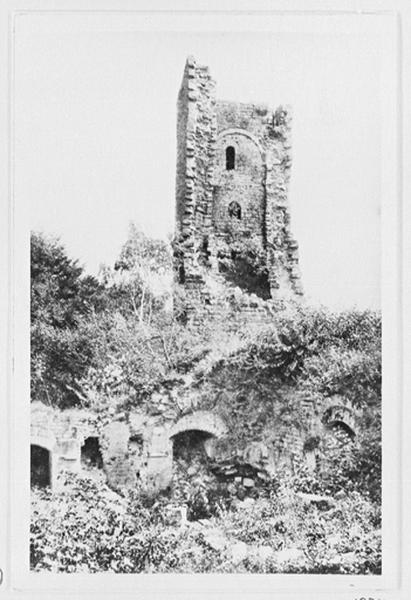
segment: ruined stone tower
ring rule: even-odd
[[[188,57],[178,98],[177,140],[176,227],[175,277],[177,283],[184,286],[193,304],[208,302],[207,280],[211,277],[231,283],[266,300],[302,295],[298,262],[298,247],[290,232],[290,218],[288,194],[291,161],[290,150],[290,116],[288,108],[279,107],[274,112],[265,106],[216,100],[215,85],[207,67],[198,65],[194,59]]]

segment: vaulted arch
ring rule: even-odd
[[[324,411],[322,418],[322,422],[326,428],[332,430],[331,429],[344,431],[351,439],[355,437],[356,433],[355,420],[354,414],[352,410],[346,406],[342,405],[331,405]]]
[[[172,438],[178,434],[186,431],[195,430],[203,432],[216,437],[223,437],[227,432],[227,428],[223,420],[216,414],[206,411],[198,411],[189,415],[185,415],[172,426],[169,431],[169,438]]]
[[[245,129],[237,128],[229,128],[220,132],[217,138],[217,143],[221,141],[225,142],[227,137],[230,138],[230,136],[236,135],[243,136],[247,138],[253,142],[258,149],[260,153],[263,160],[265,160],[265,154],[261,145],[257,137],[252,134]]]

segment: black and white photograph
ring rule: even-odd
[[[30,131],[28,167],[16,187],[30,185],[32,222],[31,247],[31,567],[34,571],[143,573],[320,573],[381,574],[381,325],[379,290],[379,130],[373,126],[379,118],[378,50],[354,34],[343,46],[339,40],[291,39],[229,34],[170,35],[54,36],[32,39],[24,77],[17,81],[17,102],[31,102],[25,113]]]
[[[351,17],[343,27],[333,21],[316,29],[296,17],[296,26],[272,28],[232,17],[232,26],[198,15],[159,17],[158,28],[118,13],[103,28],[96,14],[67,14],[67,18],[47,13],[16,18],[13,66],[13,194],[17,222],[24,212],[19,264],[25,263],[29,341],[26,406],[30,419],[25,458],[30,461],[30,521],[26,544],[31,574],[181,575],[185,574],[347,576],[382,576],[386,567],[383,549],[388,513],[383,507],[383,444],[387,401],[398,402],[389,390],[383,345],[395,338],[395,327],[387,328],[385,307],[394,306],[386,290],[398,267],[385,267],[393,253],[385,243],[388,178],[385,161],[390,141],[383,126],[396,120],[387,110],[387,33],[366,19]]]

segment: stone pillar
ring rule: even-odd
[[[129,440],[130,436],[129,427],[126,423],[120,422],[113,422],[106,426],[103,431],[101,437],[101,446],[104,468],[107,478],[108,485],[117,491],[123,491],[128,487],[133,487],[136,483],[136,474],[133,462],[129,454]]]
[[[71,472],[77,473],[80,472],[80,442],[76,439],[63,439],[58,441],[50,455],[51,481],[52,490],[59,491],[64,487],[64,482],[65,480],[64,473]]]
[[[165,489],[171,484],[172,478],[172,442],[169,437],[167,427],[154,427],[149,443],[147,455],[147,463],[146,480],[147,492],[154,495],[161,490]]]
[[[80,470],[80,460],[81,452],[80,441],[77,439],[70,438],[68,439],[62,439],[58,442],[55,454],[54,452],[52,462],[54,463],[54,467],[57,477],[62,471],[79,472]]]

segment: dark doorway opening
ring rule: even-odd
[[[190,490],[190,499],[187,506],[187,519],[190,521],[209,518],[213,513],[213,509],[208,500],[208,494],[206,491],[206,487],[211,490],[215,484],[215,478],[210,469],[209,461],[205,447],[205,442],[214,436],[208,433],[198,430],[186,430],[172,437],[173,445],[173,481],[172,490],[179,496],[183,490]]]
[[[51,463],[50,452],[46,448],[36,445],[31,445],[31,487],[47,487],[51,486]]]
[[[206,462],[207,457],[204,446],[204,442],[211,437],[211,434],[198,430],[190,430],[179,433],[173,437],[173,459],[189,464],[195,461]]]
[[[98,437],[89,437],[85,439],[85,440],[83,445],[81,449],[81,461],[82,465],[89,468],[93,467],[98,468],[103,468],[103,463],[102,456]]]
[[[240,253],[233,250],[230,254],[219,253],[218,258],[218,266],[219,272],[223,274],[228,282],[247,292],[255,294],[265,300],[271,298],[271,293],[268,275],[268,270],[261,263],[253,252],[247,253]]]

